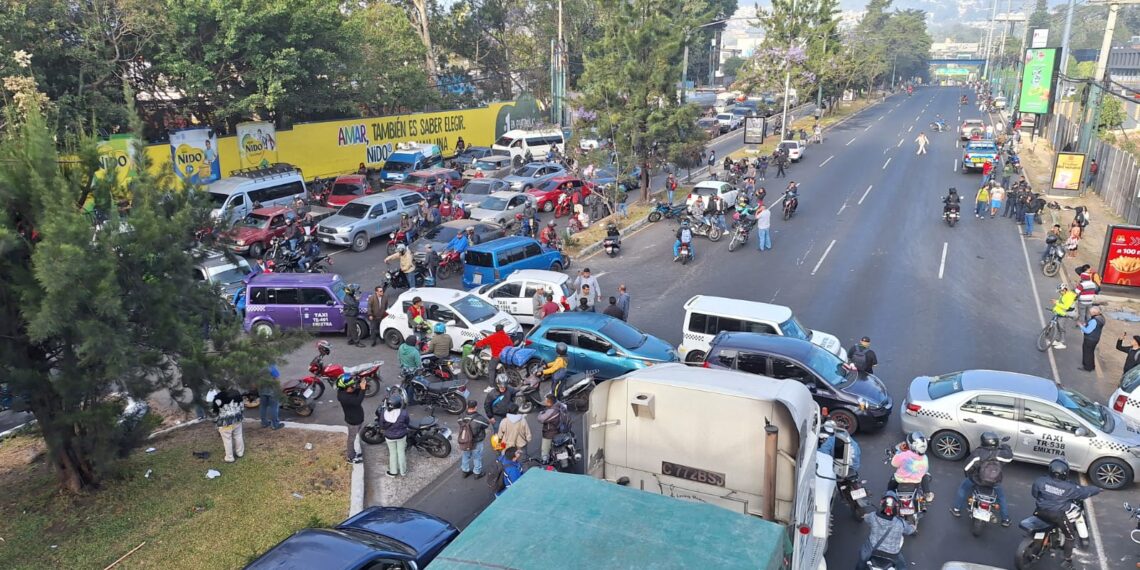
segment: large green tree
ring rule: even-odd
[[[838,2],[834,0],[773,0],[771,9],[758,11],[757,25],[766,32],[764,41],[741,71],[736,86],[750,93],[759,93],[763,91],[782,92],[789,70],[791,86],[803,94],[801,100],[808,98],[823,80],[830,81],[838,78],[835,59],[841,48],[841,39],[838,33]]]
[[[141,146],[133,154],[141,163],[129,189],[129,215],[121,215],[111,199],[114,176],[95,176],[100,165],[93,139],[80,139],[64,161],[42,113],[34,82],[4,82],[16,88],[0,144],[0,374],[36,417],[61,486],[74,492],[96,488],[115,458],[126,453],[146,433],[149,421],[122,418],[127,396],[140,401],[159,389],[178,395],[188,388],[201,397],[207,384],[252,386],[266,377],[265,367],[293,341],[249,338],[217,291],[194,278],[194,256],[188,249],[194,230],[207,225],[209,209],[202,192],[189,189],[169,194],[148,172]],[[89,197],[110,218],[96,225],[81,208]]]

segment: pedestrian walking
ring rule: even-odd
[[[786,177],[785,169],[786,167],[786,161],[782,154],[777,157],[776,162],[777,170],[776,177]]]
[[[1089,264],[1084,264],[1074,269],[1078,277],[1078,283],[1074,290],[1078,296],[1078,320],[1082,322],[1087,321],[1097,293],[1100,291],[1100,287]]]
[[[1126,354],[1126,359],[1123,366],[1123,373],[1125,374],[1130,370],[1140,364],[1140,335],[1133,335],[1129,345],[1125,347],[1124,342],[1127,336],[1126,334],[1122,334],[1115,345],[1117,350]]]
[[[231,463],[244,456],[245,448],[242,427],[244,405],[241,393],[232,388],[216,393],[212,399],[212,410],[215,416],[215,423],[222,440],[224,451],[224,462]]]
[[[525,450],[531,439],[532,435],[529,425],[525,418],[525,416],[519,413],[519,406],[512,402],[509,407],[507,415],[499,425],[497,431],[498,441],[500,447],[514,447]]]
[[[757,210],[756,219],[758,250],[763,251],[768,250],[772,248],[770,237],[771,211],[767,208],[763,206],[759,206]]]
[[[619,293],[617,299],[617,303],[622,312],[621,320],[628,322],[630,303],[630,295],[629,295],[625,284],[619,284]]]
[[[1005,191],[1003,187],[995,185],[990,189],[990,200],[991,204],[990,215],[990,219],[994,218],[1002,207],[1005,195]]]
[[[622,312],[621,308],[617,306],[617,297],[613,296],[609,296],[609,303],[603,311],[603,314],[614,317],[619,319],[623,319]]]
[[[994,164],[992,160],[987,160],[983,163],[982,172],[983,176],[982,180],[982,184],[985,185],[991,180],[993,172]]]
[[[541,320],[543,316],[542,309],[546,302],[546,297],[545,290],[539,287],[532,297],[532,313],[536,321]]]
[[[585,297],[588,298],[589,304],[593,307],[595,303],[602,300],[602,292],[596,277],[592,276],[591,270],[587,267],[580,271],[575,281],[575,288],[582,292],[584,286],[588,286],[591,294]]]
[[[878,364],[877,355],[870,347],[871,343],[871,339],[867,336],[863,336],[858,344],[853,346],[848,350],[849,360],[861,374],[872,374],[874,371],[874,366]]]
[[[714,171],[717,163],[715,150],[710,149],[708,154],[707,165],[710,176],[714,175]]]
[[[477,480],[484,476],[483,467],[483,454],[487,429],[490,425],[488,419],[478,412],[478,402],[473,399],[468,399],[466,410],[458,419],[457,443],[461,451],[460,469],[464,479],[474,473]]]
[[[361,329],[356,321],[359,314],[359,303],[358,296],[360,292],[360,286],[355,284],[349,284],[345,290],[345,295],[343,305],[341,309],[346,325],[348,339],[346,344],[354,346],[362,346],[360,339],[360,335]]]
[[[1008,177],[1003,177],[1003,187],[1008,188],[1003,216],[1007,218],[1013,218],[1016,212],[1018,202],[1022,200],[1022,190],[1017,186],[1010,188],[1004,184],[1008,179]]]
[[[989,189],[987,185],[983,184],[979,189],[976,198],[976,205],[975,210],[976,218],[981,219],[989,207]]]
[[[915,141],[917,143],[917,147],[916,155],[927,154],[926,147],[930,141],[925,134],[921,130],[919,134]]]
[[[1001,173],[1001,185],[1003,188],[1010,189],[1011,177],[1010,169],[1002,166]]]
[[[722,197],[718,194],[714,194],[711,198],[705,214],[709,217],[712,224],[723,232],[727,231],[727,227],[725,221],[725,217],[726,205]]]
[[[354,375],[346,374],[336,381],[338,391],[337,398],[342,408],[346,424],[348,428],[346,444],[346,457],[349,464],[362,463],[364,457],[356,451],[357,445],[357,438],[364,422],[363,402],[367,385],[367,380],[358,380]]]
[[[549,462],[553,439],[561,433],[563,415],[568,413],[567,407],[562,403],[557,401],[552,393],[547,393],[544,401],[545,409],[538,416],[538,421],[542,424],[541,459],[544,463]]]
[[[438,253],[434,251],[432,244],[427,244],[425,247],[424,265],[428,274],[425,280],[426,286],[436,286],[436,272],[441,262],[441,259]]]
[[[380,426],[389,452],[389,466],[386,474],[390,477],[406,476],[407,470],[406,450],[410,419],[402,397],[397,389],[390,396],[385,399],[385,409],[381,416]]]
[[[677,180],[674,174],[670,173],[666,180],[666,186],[667,196],[669,204],[672,204],[674,201],[674,196],[678,185]]]
[[[1082,346],[1082,365],[1080,369],[1087,372],[1091,372],[1095,370],[1095,349],[1100,340],[1105,323],[1105,319],[1101,314],[1100,307],[1091,307],[1088,312],[1089,316],[1089,320],[1080,322],[1081,329],[1084,334]]]
[[[261,426],[276,430],[281,428],[285,425],[279,419],[280,400],[279,402],[280,386],[279,382],[280,374],[275,364],[271,364],[268,369],[269,373],[273,380],[271,383],[259,386],[259,409]]]
[[[1045,205],[1045,201],[1040,197],[1027,192],[1025,199],[1025,208],[1023,213],[1026,236],[1032,236],[1034,224],[1036,223],[1037,219]]]
[[[759,163],[757,167],[757,173],[758,179],[762,181],[766,179],[766,174],[769,164],[769,160],[768,156],[763,156],[759,158]]]
[[[375,288],[374,293],[368,299],[368,317],[371,342],[371,346],[375,347],[382,339],[380,327],[380,323],[387,315],[387,311],[389,304],[389,300],[386,294],[388,284],[385,282]]]
[[[1099,170],[1099,166],[1095,158],[1090,161],[1088,169],[1088,175],[1086,181],[1086,189],[1091,189],[1096,178]]]

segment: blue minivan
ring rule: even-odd
[[[517,236],[510,236],[469,247],[465,255],[465,269],[462,281],[464,288],[468,289],[502,280],[515,271],[525,269],[538,269],[559,271],[569,267],[570,263],[569,257],[557,249],[546,247],[533,238]]]

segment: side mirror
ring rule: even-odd
[[[1003,442],[1007,442],[1010,440],[1010,436],[1005,436],[1000,440]]]
[[[335,301],[331,300],[326,301],[325,305],[331,307],[335,306]]]
[[[606,354],[609,356],[616,356],[617,353],[615,349],[613,348],[611,348],[607,350]]]
[[[446,322],[446,326],[456,326],[457,322],[457,321],[453,319]]]
[[[1073,434],[1079,437],[1090,437],[1090,432],[1086,428],[1082,427],[1078,427]]]

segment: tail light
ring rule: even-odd
[[[493,277],[495,281],[497,281],[501,279],[499,270],[496,268],[493,272]]]
[[[907,413],[913,414],[917,414],[921,409],[920,405],[914,403],[908,402],[906,405],[906,409]]]
[[[985,510],[990,510],[990,503],[986,502],[981,502],[979,507]]]
[[[1114,400],[1112,406],[1116,412],[1123,413],[1128,397],[1124,394],[1119,394]]]
[[[712,368],[707,360],[701,363],[701,366],[704,368]]]

